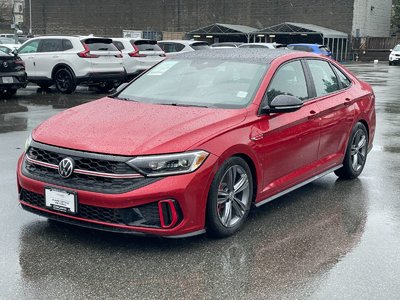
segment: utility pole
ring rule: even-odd
[[[13,23],[11,26],[12,29],[14,29],[14,36],[15,44],[19,43],[18,42],[18,34],[19,26],[22,22],[23,23],[24,18],[23,17],[24,10],[23,9],[23,0],[13,0],[13,7],[12,11],[13,15]]]

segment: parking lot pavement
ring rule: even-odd
[[[62,110],[102,96],[83,89],[68,97],[54,92],[43,93],[32,86],[19,91],[15,99],[0,103],[0,191],[1,195],[0,218],[0,299],[37,299],[41,298],[76,299],[86,298],[189,299],[267,299],[398,299],[400,294],[400,176],[400,67],[390,67],[385,64],[350,64],[348,68],[374,86],[377,102],[377,129],[374,148],[369,154],[366,167],[359,179],[352,181],[340,181],[333,175],[328,175],[252,212],[245,228],[233,237],[221,240],[211,239],[204,236],[178,240],[146,238],[107,233],[54,223],[23,211],[18,205],[15,172],[16,163],[29,132],[42,121]]]

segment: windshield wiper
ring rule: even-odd
[[[201,105],[193,104],[189,104],[173,103],[166,103],[165,105],[179,106],[186,107],[199,107],[208,108],[211,106]]]

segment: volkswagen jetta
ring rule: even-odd
[[[257,207],[331,172],[335,172],[340,178],[353,179],[360,175],[365,165],[368,152],[372,147],[375,129],[375,97],[370,85],[359,80],[339,64],[329,58],[310,53],[286,50],[238,49],[222,49],[218,51],[208,50],[184,54],[167,59],[147,71],[112,96],[66,110],[44,122],[33,131],[18,162],[18,186],[20,203],[25,210],[59,221],[108,231],[176,237],[183,237],[205,232],[218,237],[229,236],[242,228],[251,207]]]

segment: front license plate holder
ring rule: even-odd
[[[60,212],[74,215],[78,213],[77,197],[77,193],[72,191],[65,190],[51,187],[45,187],[45,206],[50,209],[56,211]]]

